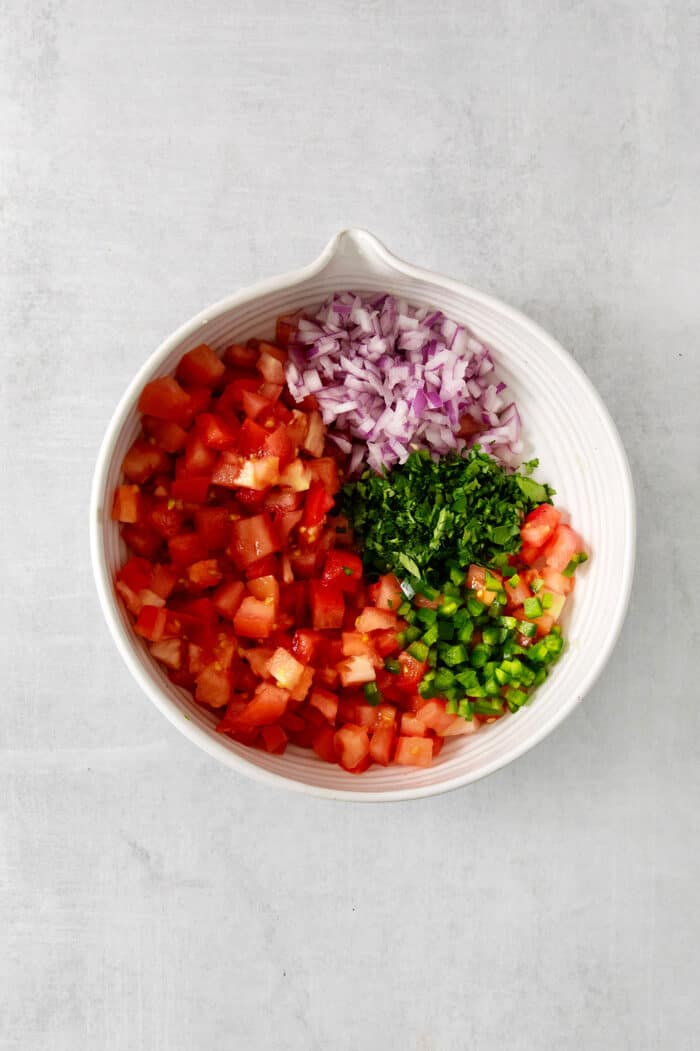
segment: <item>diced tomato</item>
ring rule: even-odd
[[[135,624],[135,631],[149,641],[156,642],[162,639],[165,634],[167,616],[167,612],[164,607],[158,606],[146,605],[142,607]]]
[[[328,494],[322,482],[315,480],[311,484],[304,505],[304,510],[302,523],[305,530],[310,530],[321,525],[325,518],[326,514],[334,505],[333,497]]]
[[[171,486],[170,494],[173,499],[178,499],[190,503],[204,504],[207,499],[211,482],[211,476],[183,475],[174,479]]]
[[[311,668],[305,668],[297,685],[291,691],[290,697],[294,701],[303,701],[306,697],[312,685],[314,677],[314,670]]]
[[[197,428],[204,442],[209,448],[221,451],[234,448],[237,442],[237,429],[221,416],[213,413],[201,413],[197,418]]]
[[[118,572],[117,576],[119,580],[123,581],[131,589],[136,592],[140,591],[145,588],[151,587],[153,575],[153,564],[145,558],[135,556],[131,556]]]
[[[216,507],[203,507],[196,510],[194,515],[196,534],[208,551],[221,550],[227,546],[230,536],[230,510],[226,507],[218,506]]]
[[[163,542],[162,537],[153,530],[139,525],[126,524],[121,527],[121,534],[127,546],[138,555],[150,559],[155,558]]]
[[[330,725],[334,725],[337,716],[339,699],[337,694],[331,692],[320,687],[315,687],[311,693],[309,704],[321,713]]]
[[[166,421],[182,424],[189,422],[192,411],[192,404],[189,395],[173,377],[163,377],[146,384],[139,399],[138,406],[140,412]]]
[[[249,579],[248,584],[248,590],[258,599],[268,602],[276,611],[279,605],[280,595],[280,591],[278,581],[274,575],[267,575]]]
[[[422,737],[427,735],[427,728],[424,722],[418,718],[418,714],[413,714],[409,712],[404,712],[401,716],[401,735],[406,736],[413,736]]]
[[[374,664],[368,656],[358,656],[350,656],[340,662],[337,667],[341,682],[344,687],[349,687],[375,681],[376,675]]]
[[[185,354],[181,359],[176,371],[177,378],[188,385],[209,387],[214,386],[223,376],[225,372],[225,366],[209,346],[205,344],[201,344]]]
[[[370,743],[366,728],[348,723],[334,734],[334,746],[336,755],[341,765],[347,770],[351,770],[355,768],[369,755]]]
[[[312,744],[313,749],[322,761],[332,763],[336,763],[337,759],[334,742],[335,732],[331,727],[323,726],[315,733]]]
[[[380,577],[376,585],[374,585],[371,591],[374,604],[377,608],[396,611],[403,601],[405,597],[401,589],[398,579],[395,575],[390,573]]]
[[[315,659],[322,637],[319,632],[308,629],[298,629],[294,634],[292,641],[292,652],[297,659],[303,664],[311,664]]]
[[[284,469],[280,475],[279,484],[283,486],[287,486],[297,492],[300,492],[309,490],[312,482],[312,476],[307,464],[298,458],[291,461]]]
[[[561,513],[551,505],[545,503],[534,508],[526,517],[521,526],[520,533],[524,544],[533,547],[542,547],[553,535],[561,519]]]
[[[375,664],[377,658],[371,641],[369,635],[358,631],[343,632],[342,639],[343,657],[362,656],[366,656]]]
[[[538,573],[546,588],[561,595],[568,595],[573,591],[575,584],[575,576],[567,577],[550,566],[544,566]]]
[[[386,766],[390,763],[396,735],[393,725],[386,725],[382,724],[375,727],[371,735],[370,744],[370,755],[373,761],[381,765]]]
[[[340,483],[338,471],[338,466],[335,460],[330,457],[324,457],[308,461],[307,466],[311,474],[313,479],[321,482],[328,493],[332,496],[340,490]]]
[[[168,540],[168,548],[172,562],[178,566],[186,566],[207,558],[208,552],[198,535],[194,532],[188,533],[183,533]]]
[[[164,599],[167,599],[175,588],[178,578],[178,572],[174,567],[162,564],[154,564],[150,586],[155,593]]]
[[[212,398],[211,390],[206,387],[191,387],[187,388],[187,393],[190,399],[190,410],[193,417],[204,412],[209,408]]]
[[[433,740],[429,738],[421,738],[400,736],[397,741],[394,761],[399,765],[412,765],[422,767],[428,767],[432,764],[433,752]]]
[[[115,583],[115,589],[121,597],[128,610],[135,616],[138,616],[143,606],[143,602],[139,593],[134,591],[122,580],[117,579]]]
[[[179,669],[182,664],[182,657],[183,643],[181,639],[172,638],[154,642],[150,646],[150,651],[153,657],[170,668],[175,669]]]
[[[400,651],[401,647],[396,630],[388,630],[375,632],[372,637],[372,643],[378,655],[383,658],[395,655]]]
[[[266,751],[275,754],[283,754],[286,749],[288,741],[288,737],[284,730],[278,725],[271,725],[262,727],[261,735]]]
[[[161,500],[155,503],[148,515],[148,524],[163,537],[167,539],[174,537],[181,531],[185,517],[183,510],[174,505],[174,501]]]
[[[268,683],[262,683],[256,689],[253,697],[245,709],[238,717],[241,726],[249,725],[258,726],[272,725],[285,713],[289,700],[289,691]]]
[[[301,522],[303,515],[303,510],[284,512],[276,516],[275,521],[280,535],[283,541],[287,542],[292,532]],[[314,569],[315,567],[315,554],[314,556]]]
[[[226,363],[235,367],[252,368],[257,361],[258,355],[257,349],[237,344],[233,344],[224,351],[223,358]]]
[[[320,412],[314,410],[308,414],[308,427],[307,432],[301,444],[304,449],[312,456],[320,458],[323,454],[325,443],[325,430]]]
[[[443,734],[459,716],[447,713],[445,702],[438,700],[430,700],[417,711],[416,717],[425,727],[439,734]]]
[[[184,448],[187,437],[187,431],[177,423],[160,419],[150,416],[142,416],[142,422],[143,430],[153,441],[158,447],[167,453],[175,453]]]
[[[452,724],[442,731],[441,736],[444,737],[467,735],[474,733],[478,730],[480,724],[478,719],[467,720],[461,717],[456,717]]]
[[[264,491],[277,484],[279,480],[279,462],[276,456],[268,456],[260,458],[253,458],[240,462],[236,475],[232,474],[230,463],[219,464],[211,479],[217,484],[240,489],[248,489],[258,491]]]
[[[246,566],[244,572],[247,580],[251,581],[257,578],[272,576],[278,577],[279,573],[279,565],[275,554],[270,554]]]
[[[196,682],[195,699],[199,702],[215,708],[222,707],[227,704],[230,698],[232,687],[232,681],[230,673],[218,668],[213,664],[205,667],[197,677]]]
[[[170,460],[163,450],[157,446],[143,439],[137,439],[132,445],[126,455],[122,464],[122,471],[126,478],[135,483],[142,484],[148,481],[154,474],[169,470]]]
[[[556,571],[561,572],[565,569],[576,554],[582,551],[582,544],[579,537],[570,526],[561,523],[544,551],[545,563]]]
[[[322,576],[324,582],[335,585],[343,592],[352,593],[357,590],[362,580],[363,568],[361,557],[353,553],[331,550],[326,559]]]
[[[295,446],[301,446],[308,432],[308,419],[305,413],[297,409],[292,409],[291,418],[287,423],[287,433]]]
[[[234,494],[236,503],[241,511],[248,515],[252,515],[264,510],[264,505],[267,493],[267,490],[236,489]]]
[[[248,518],[234,521],[231,526],[231,539],[228,551],[233,560],[239,568],[244,568],[253,562],[279,551],[281,547],[279,540],[275,535],[275,531],[271,520],[268,514],[265,513]]]
[[[116,487],[111,515],[111,519],[127,523],[136,523],[139,519],[141,503],[140,489],[138,485],[129,485],[125,484]]]
[[[408,653],[404,651],[400,653],[398,659],[401,666],[401,671],[399,675],[394,676],[396,687],[404,692],[415,692],[427,669],[427,663],[418,661]]]
[[[184,461],[185,469],[188,475],[206,475],[211,476],[217,464],[217,455],[215,451],[207,446],[199,434],[191,432],[186,443]]]
[[[285,381],[285,377],[284,366],[281,360],[271,354],[266,350],[261,350],[257,363],[257,368],[268,383],[284,385]]]
[[[312,625],[314,629],[319,630],[338,629],[342,627],[345,611],[345,606],[342,592],[336,587],[327,585],[314,579],[309,585],[312,614]]]
[[[291,439],[288,434],[286,426],[280,426],[268,433],[264,445],[264,451],[267,456],[278,458],[279,470],[282,471],[292,462],[295,456],[296,449]]]
[[[532,595],[532,592],[523,576],[518,576],[516,586],[508,579],[504,579],[504,588],[510,605],[514,607],[522,605],[526,599]]]
[[[295,334],[298,326],[299,321],[303,315],[303,311],[298,311],[293,314],[281,316],[277,318],[276,327],[276,341],[286,346]]]
[[[275,611],[272,605],[248,595],[244,597],[234,616],[234,629],[240,637],[256,639],[269,637],[273,630],[275,619]]]
[[[396,614],[390,611],[367,606],[357,618],[355,622],[356,629],[360,632],[366,633],[383,630],[397,630],[397,619]]]
[[[522,544],[519,554],[520,559],[526,566],[532,566],[542,558],[542,549],[528,544]]]
[[[291,691],[299,684],[305,670],[303,665],[288,651],[279,646],[273,654],[268,667],[269,676],[274,678],[278,685],[284,689]]]
[[[220,583],[223,578],[219,565],[218,560],[210,558],[196,562],[188,566],[187,572],[187,576],[190,586],[197,590],[204,590],[211,587],[215,587]]]

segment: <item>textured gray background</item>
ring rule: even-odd
[[[700,891],[698,506],[700,155],[698,136],[700,9],[696,3],[450,0],[308,4],[295,2],[4,1],[0,28],[2,457],[3,555],[0,835],[0,1044],[4,1051],[290,1049],[685,1049],[700,1047],[697,989]],[[403,257],[462,278],[525,309],[570,348],[599,389],[619,426],[634,469],[640,512],[637,574],[630,615],[605,676],[566,724],[516,765],[468,789],[421,803],[373,808],[313,801],[260,787],[213,763],[176,734],[133,684],[110,641],[94,596],[87,547],[87,500],[98,443],[118,397],[147,354],[177,324],[238,286],[310,261],[334,232],[346,224],[366,225]]]

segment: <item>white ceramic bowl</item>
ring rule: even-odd
[[[151,700],[184,735],[224,763],[259,780],[334,799],[385,801],[426,796],[465,785],[507,764],[544,738],[582,699],[608,660],[624,619],[632,582],[635,546],[634,498],[629,465],[613,422],[589,380],[561,346],[521,313],[464,285],[400,261],[366,231],[350,230],[337,234],[315,262],[301,270],[244,289],[199,314],[166,339],[142,367],[124,395],[109,426],[97,462],[91,498],[91,550],[97,589],[111,633],[130,671]],[[568,649],[530,706],[471,735],[448,742],[432,768],[374,767],[359,777],[319,760],[312,752],[291,746],[282,757],[245,747],[214,732],[214,721],[184,690],[174,686],[151,657],[114,593],[113,577],[125,554],[117,525],[110,520],[111,495],[118,480],[123,456],[139,430],[137,399],[145,382],[172,372],[182,354],[203,341],[218,349],[254,336],[272,336],[276,317],[299,307],[316,306],[333,290],[349,288],[360,292],[387,290],[417,304],[428,303],[468,326],[494,350],[498,369],[516,398],[523,419],[527,458],[536,451],[541,464],[538,476],[556,486],[558,506],[568,511],[592,557],[578,573],[578,584],[564,624]]]

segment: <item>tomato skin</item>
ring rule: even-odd
[[[208,496],[211,479],[210,475],[188,476],[183,475],[173,480],[170,491],[171,498],[180,500],[190,503],[204,504]]]
[[[342,628],[345,611],[345,606],[342,592],[336,587],[323,584],[320,580],[312,580],[309,586],[309,590],[312,613],[312,625],[315,630],[337,629]]]
[[[561,519],[561,513],[550,504],[541,504],[532,510],[526,517],[521,526],[520,532],[523,543],[531,547],[541,548],[553,535]]]
[[[206,558],[208,551],[197,534],[193,532],[189,533],[184,532],[168,540],[168,548],[171,560],[177,566],[186,566]]]
[[[158,553],[163,543],[162,537],[153,530],[136,525],[127,524],[122,526],[121,533],[122,537],[129,548],[138,555],[150,559],[154,559]]]
[[[288,741],[288,737],[284,730],[277,724],[262,727],[261,735],[266,751],[275,754],[283,754],[286,749]]]
[[[344,592],[353,593],[357,591],[362,581],[363,567],[361,558],[356,553],[339,551],[333,548],[326,558],[322,575],[322,580],[329,585],[334,585]]]
[[[161,420],[155,417],[142,416],[142,424],[145,434],[151,438],[156,445],[166,453],[176,453],[184,448],[187,438],[187,431],[177,423]]]
[[[304,506],[303,525],[307,530],[319,526],[324,521],[326,514],[334,505],[334,499],[327,491],[322,481],[316,479],[311,482]]]
[[[337,759],[334,741],[335,733],[331,727],[321,727],[315,734],[312,743],[312,748],[322,761],[334,764],[337,763]]]
[[[292,641],[291,648],[293,655],[304,664],[309,664],[313,663],[322,640],[322,637],[318,631],[306,629],[298,629],[294,634]]]
[[[227,507],[203,507],[196,510],[194,516],[196,534],[208,551],[222,550],[228,545],[230,537],[230,513]]]
[[[136,632],[143,637],[152,642],[157,642],[164,638],[166,630],[167,613],[165,609],[160,606],[144,605],[141,610],[138,616],[134,627]]]
[[[163,377],[146,384],[139,399],[138,408],[140,412],[166,421],[181,424],[188,423],[192,413],[192,403],[189,395],[173,377]]]
[[[249,518],[242,518],[232,523],[231,530],[231,538],[228,553],[238,567],[244,569],[253,562],[263,558],[280,550],[281,546],[279,540],[275,535],[272,521],[266,512]]]
[[[181,359],[176,371],[177,378],[186,384],[194,386],[213,386],[225,375],[226,367],[209,346],[205,344],[201,344],[185,354]]]
[[[170,459],[159,447],[143,439],[136,439],[128,451],[122,464],[122,472],[129,481],[140,484],[145,484],[153,475],[170,470]]]
[[[201,413],[197,418],[196,427],[204,442],[209,448],[220,451],[231,449],[236,446],[238,429],[221,416],[213,413]]]

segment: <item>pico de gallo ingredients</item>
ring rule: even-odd
[[[404,464],[395,466],[388,474],[376,474],[366,469],[359,480],[347,483],[342,490],[341,505],[359,542],[365,567],[371,573],[395,572],[400,576],[414,576],[439,589],[452,573],[461,574],[472,563],[491,564],[495,558],[519,550],[521,543],[521,521],[537,505],[546,506],[554,491],[524,474],[509,473],[476,446],[463,455],[448,454],[435,461],[427,451],[413,452]]]
[[[282,329],[290,351],[285,373],[290,391],[298,401],[315,395],[325,423],[332,426],[331,439],[350,455],[348,472],[352,477],[366,461],[375,472],[405,461],[413,449],[426,448],[436,455],[465,450],[478,432],[480,444],[499,460],[514,467],[519,463],[521,422],[515,403],[506,397],[505,384],[496,377],[491,352],[466,327],[427,307],[410,307],[406,301],[384,293],[366,298],[351,292],[334,293],[314,316],[296,316]]]
[[[279,320],[277,342],[255,341],[229,347],[220,357],[204,344],[184,354],[174,375],[147,383],[139,400],[143,430],[127,452],[111,509],[130,553],[114,583],[138,633],[170,678],[216,718],[216,730],[244,744],[282,755],[289,744],[310,748],[322,759],[359,774],[373,764],[430,766],[448,737],[466,735],[526,703],[564,647],[557,620],[575,584],[574,571],[586,557],[579,538],[549,501],[553,491],[524,474],[510,474],[479,448],[434,460],[430,452],[414,453],[387,475],[366,473],[346,489],[353,453],[325,423],[314,394],[301,401],[285,384],[288,345],[301,322],[299,315]],[[414,311],[416,325],[439,323]],[[375,309],[390,309],[380,296]]]

